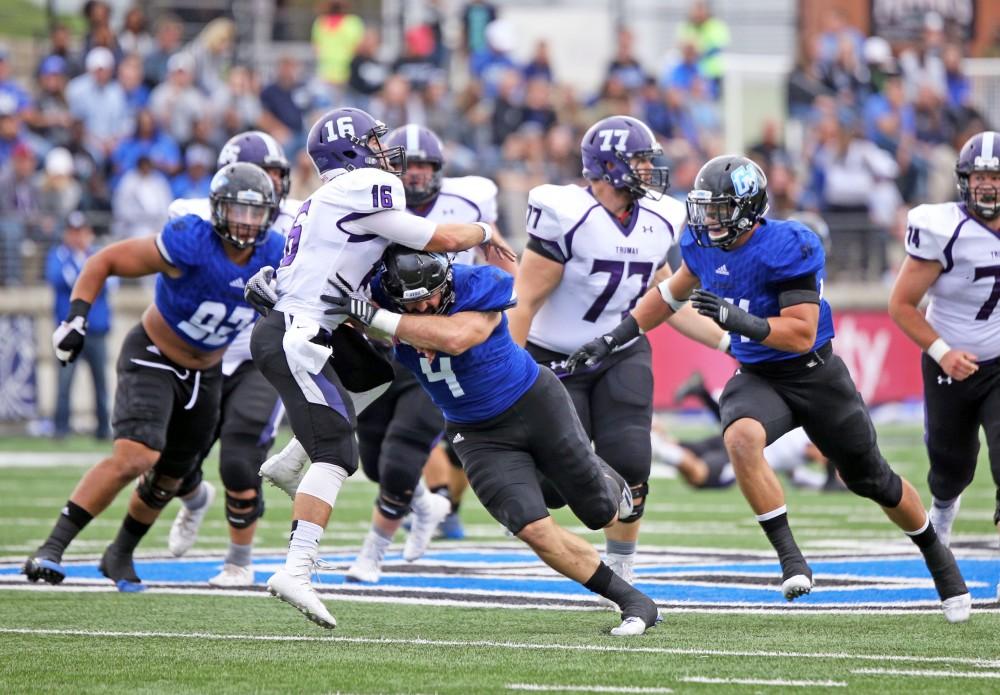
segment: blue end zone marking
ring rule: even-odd
[[[533,596],[541,595],[591,598],[595,595],[573,582],[554,575],[528,576],[507,573],[521,568],[535,574],[546,570],[530,552],[505,551],[487,552],[465,550],[431,552],[418,564],[402,563],[400,553],[389,553],[382,579],[377,585],[350,585],[387,589],[456,592],[468,591]],[[658,602],[727,605],[784,605],[786,601],[777,589],[780,568],[777,562],[756,561],[720,563],[647,562],[645,557],[637,568],[637,586]],[[832,560],[816,560],[811,563],[818,583],[813,593],[796,601],[796,605],[812,603],[833,606],[876,604],[888,607],[903,603],[937,601],[937,596],[923,562],[918,558],[883,558],[874,556]],[[205,583],[223,566],[220,558],[182,560],[164,559],[137,560],[135,568],[146,584],[167,583]],[[968,557],[958,560],[974,600],[995,600],[995,588],[1000,572],[1000,560],[984,557]],[[98,572],[97,561],[69,561],[62,564],[69,580],[107,580]],[[316,584],[330,588],[345,584],[343,572],[354,554],[328,555],[325,560],[342,565],[344,570],[320,572]],[[283,555],[255,557],[255,580],[258,586],[284,561]],[[20,565],[0,566],[0,585],[18,580]],[[407,573],[397,573],[396,567],[406,567]],[[740,584],[743,577],[752,583]],[[492,570],[505,569],[504,575]],[[768,584],[756,583],[767,578]]]

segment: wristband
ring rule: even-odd
[[[626,344],[642,335],[643,333],[634,316],[630,312],[626,318],[605,336],[612,338],[611,347],[618,347]]]
[[[940,364],[942,358],[948,351],[952,349],[943,339],[939,337],[927,348],[926,352],[936,363]]]
[[[70,306],[66,321],[69,322],[74,318],[78,316],[82,317],[86,319],[92,306],[90,302],[82,299],[75,299],[70,301]]]
[[[716,349],[722,352],[728,352],[731,344],[731,337],[728,332],[724,332],[722,337],[716,347]]]
[[[479,226],[483,231],[483,238],[479,245],[488,244],[491,240],[493,235],[493,229],[491,225],[485,222],[480,221],[473,223]]]
[[[687,299],[681,300],[676,299],[672,294],[668,286],[669,278],[659,282],[657,286],[662,298],[670,307],[675,313],[681,310],[688,301]]]
[[[371,327],[388,335],[394,337],[403,315],[382,309],[376,311],[370,325]]]

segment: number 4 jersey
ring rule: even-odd
[[[269,234],[265,242],[255,248],[247,265],[237,265],[230,260],[223,246],[224,242],[215,232],[210,223],[195,215],[188,215],[170,220],[155,240],[163,259],[182,272],[179,278],[172,278],[162,273],[156,278],[155,305],[176,334],[196,349],[210,352],[229,345],[241,330],[254,322],[257,313],[244,302],[243,294],[245,283],[263,266],[276,264],[281,260],[283,240],[280,234]]]
[[[666,263],[667,253],[682,231],[686,216],[685,204],[667,197],[657,201],[639,199],[628,223],[622,224],[594,198],[589,189],[574,185],[543,185],[530,190],[528,203],[527,228],[530,239],[528,248],[565,266],[562,278],[533,319],[528,339],[531,343],[567,355],[589,340],[614,328],[645,292],[655,272]]]
[[[963,204],[949,203],[920,205],[909,212],[905,249],[909,255],[921,260],[938,262],[942,267],[941,274],[928,290],[930,301],[926,315],[928,322],[951,347],[971,352],[981,362],[1000,356],[1000,322],[996,317],[997,304],[1000,299],[1000,233],[988,229],[970,215]]]

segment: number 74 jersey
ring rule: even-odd
[[[917,259],[938,262],[942,267],[942,273],[928,290],[930,301],[926,315],[928,322],[951,347],[971,352],[980,362],[1000,356],[1000,320],[997,315],[997,306],[1000,301],[1000,234],[987,228],[969,214],[964,204],[950,203],[920,205],[909,212],[907,221],[906,252]]]
[[[543,255],[564,265],[562,279],[533,319],[528,338],[529,342],[567,355],[587,341],[614,328],[643,295],[656,271],[666,263],[668,251],[678,240],[686,219],[686,205],[668,196],[659,200],[639,199],[628,223],[622,224],[596,200],[589,189],[575,185],[543,185],[530,190],[526,226],[533,246],[545,250]]]

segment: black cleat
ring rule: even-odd
[[[685,398],[692,396],[696,396],[702,393],[706,392],[703,376],[700,372],[694,372],[678,387],[673,396],[675,403],[679,403]]]
[[[120,592],[133,593],[144,591],[146,587],[142,584],[141,580],[137,575],[134,567],[132,554],[119,552],[112,543],[105,551],[99,565],[99,569],[104,576],[112,580]]]
[[[41,580],[54,585],[61,583],[65,578],[66,574],[65,570],[57,560],[40,555],[36,555],[28,558],[22,568],[22,573],[26,576],[29,581],[34,582]]]

